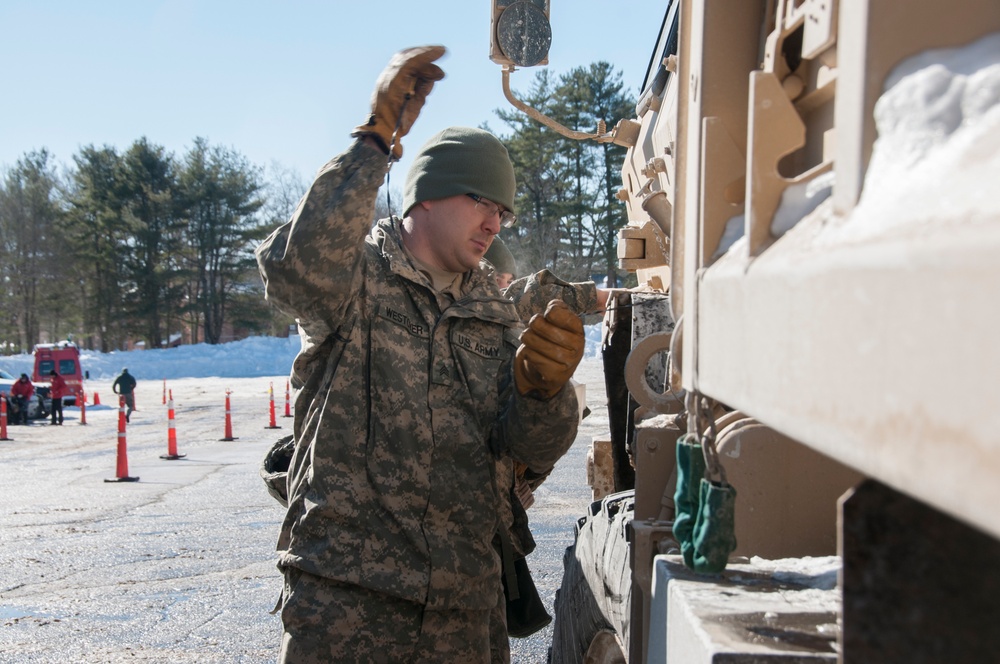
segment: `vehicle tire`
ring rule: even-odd
[[[627,664],[627,660],[622,642],[615,633],[609,630],[601,630],[596,634],[587,651],[585,657],[586,664]]]
[[[620,651],[626,651],[629,637],[631,589],[631,574],[626,530],[634,512],[634,491],[628,491],[610,495],[592,504],[589,513],[578,522],[574,544],[565,551],[563,581],[554,601],[553,641],[550,656],[550,664],[583,664],[591,650],[612,659],[597,659],[596,662],[616,662],[614,650],[609,644],[616,642]]]

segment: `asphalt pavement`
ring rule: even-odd
[[[0,663],[143,662],[257,663],[275,661],[280,637],[280,620],[269,613],[279,596],[281,579],[274,563],[274,545],[283,510],[266,491],[258,473],[260,461],[275,439],[291,431],[291,420],[284,418],[283,377],[240,379],[202,378],[171,381],[178,459],[168,461],[170,421],[160,382],[139,383],[135,411],[125,431],[125,455],[119,455],[118,414],[108,380],[87,385],[103,402],[85,409],[67,408],[63,427],[42,422],[7,428],[7,441],[0,441],[0,457],[4,462],[4,497],[0,504]],[[563,552],[572,543],[573,525],[591,502],[584,471],[591,437],[608,435],[603,383],[597,360],[585,360],[575,378],[587,385],[587,402],[593,413],[583,421],[576,443],[538,492],[529,514],[538,548],[528,559],[537,587],[550,612],[561,578]],[[531,637],[512,641],[513,662],[529,664],[546,662],[551,626]],[[225,391],[230,390],[232,440],[225,442]],[[269,388],[275,386],[277,429],[270,429]]]

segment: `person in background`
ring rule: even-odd
[[[299,321],[303,348],[292,364],[292,381],[300,390],[295,411],[295,447],[287,477],[288,506],[277,545],[284,584],[281,612],[283,630],[279,662],[433,662],[437,664],[486,663],[490,659],[489,614],[501,599],[500,560],[491,543],[500,523],[495,463],[510,456],[540,470],[549,468],[571,446],[577,431],[577,400],[567,382],[582,357],[585,340],[581,321],[556,300],[526,329],[479,261],[503,224],[513,222],[514,171],[506,149],[496,137],[478,128],[450,127],[432,136],[416,155],[403,186],[403,218],[392,217],[370,224],[378,189],[434,84],[445,75],[435,63],[445,48],[427,45],[398,52],[377,80],[369,117],[351,134],[357,139],[322,168],[291,218],[256,249],[267,299]]]
[[[495,236],[492,241],[483,258],[492,265],[494,269],[494,277],[498,287],[502,291],[509,287],[516,277],[517,270],[514,256],[504,242],[499,236]]]
[[[134,377],[129,373],[127,368],[123,368],[120,374],[115,380],[112,386],[114,392],[121,395],[124,399],[126,410],[126,422],[130,421],[130,416],[134,409],[134,392],[137,383]]]
[[[66,382],[56,370],[50,371],[50,376],[51,420],[50,425],[63,425],[63,404],[62,400],[66,393],[67,387]]]
[[[17,381],[12,386],[10,392],[11,397],[16,409],[12,423],[17,424],[19,423],[27,425],[29,422],[28,412],[31,399],[35,391],[34,387],[27,375],[28,374],[22,373]]]

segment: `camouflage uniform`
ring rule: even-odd
[[[462,620],[482,622],[469,632],[486,634],[487,614],[497,601],[499,562],[491,546],[501,504],[495,486],[496,460],[508,454],[539,470],[549,468],[571,445],[576,433],[576,397],[568,387],[547,402],[517,395],[510,369],[520,323],[512,303],[500,297],[494,282],[482,268],[464,274],[458,300],[433,289],[426,277],[413,266],[402,247],[398,220],[381,220],[372,230],[370,220],[376,194],[385,172],[385,156],[358,141],[322,169],[289,223],[278,228],[256,251],[268,299],[299,320],[303,347],[293,364],[292,381],[301,390],[296,402],[294,430],[297,443],[288,474],[288,508],[278,541],[279,566],[353,588],[371,590],[375,601],[384,596],[386,611],[399,598],[423,611],[452,612]],[[369,653],[354,651],[359,660],[366,661]]]

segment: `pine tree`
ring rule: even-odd
[[[62,217],[56,177],[49,153],[44,149],[23,156],[5,176],[0,196],[0,281],[3,285],[3,299],[11,314],[6,322],[16,327],[19,349],[28,352],[39,340],[41,325],[39,314],[40,305],[58,295],[60,287],[55,275],[62,274],[54,260],[59,254],[54,251],[56,230]]]
[[[626,149],[611,143],[568,138],[519,112],[499,108],[495,113],[513,132],[502,138],[512,158],[518,183],[517,210],[519,221],[514,231],[504,231],[504,239],[518,260],[522,274],[546,268],[567,279],[584,281],[599,272],[605,274],[608,284],[613,286],[619,283],[616,248],[617,230],[627,222],[625,209],[616,197],[620,184],[620,168]],[[530,92],[521,99],[568,129],[591,134],[596,133],[600,122],[610,126],[633,113],[634,99],[624,92],[620,73],[615,73],[607,62],[598,62],[586,67],[580,67],[561,76],[555,86],[546,70],[537,72]]]
[[[185,253],[189,277],[187,285],[188,299],[196,320],[200,320],[205,342],[219,344],[222,340],[227,306],[230,296],[243,292],[248,288],[264,303],[259,291],[252,290],[259,283],[253,249],[270,227],[258,218],[258,213],[263,206],[261,172],[238,153],[218,147],[212,147],[200,137],[185,157],[181,180],[189,223],[187,232]]]

